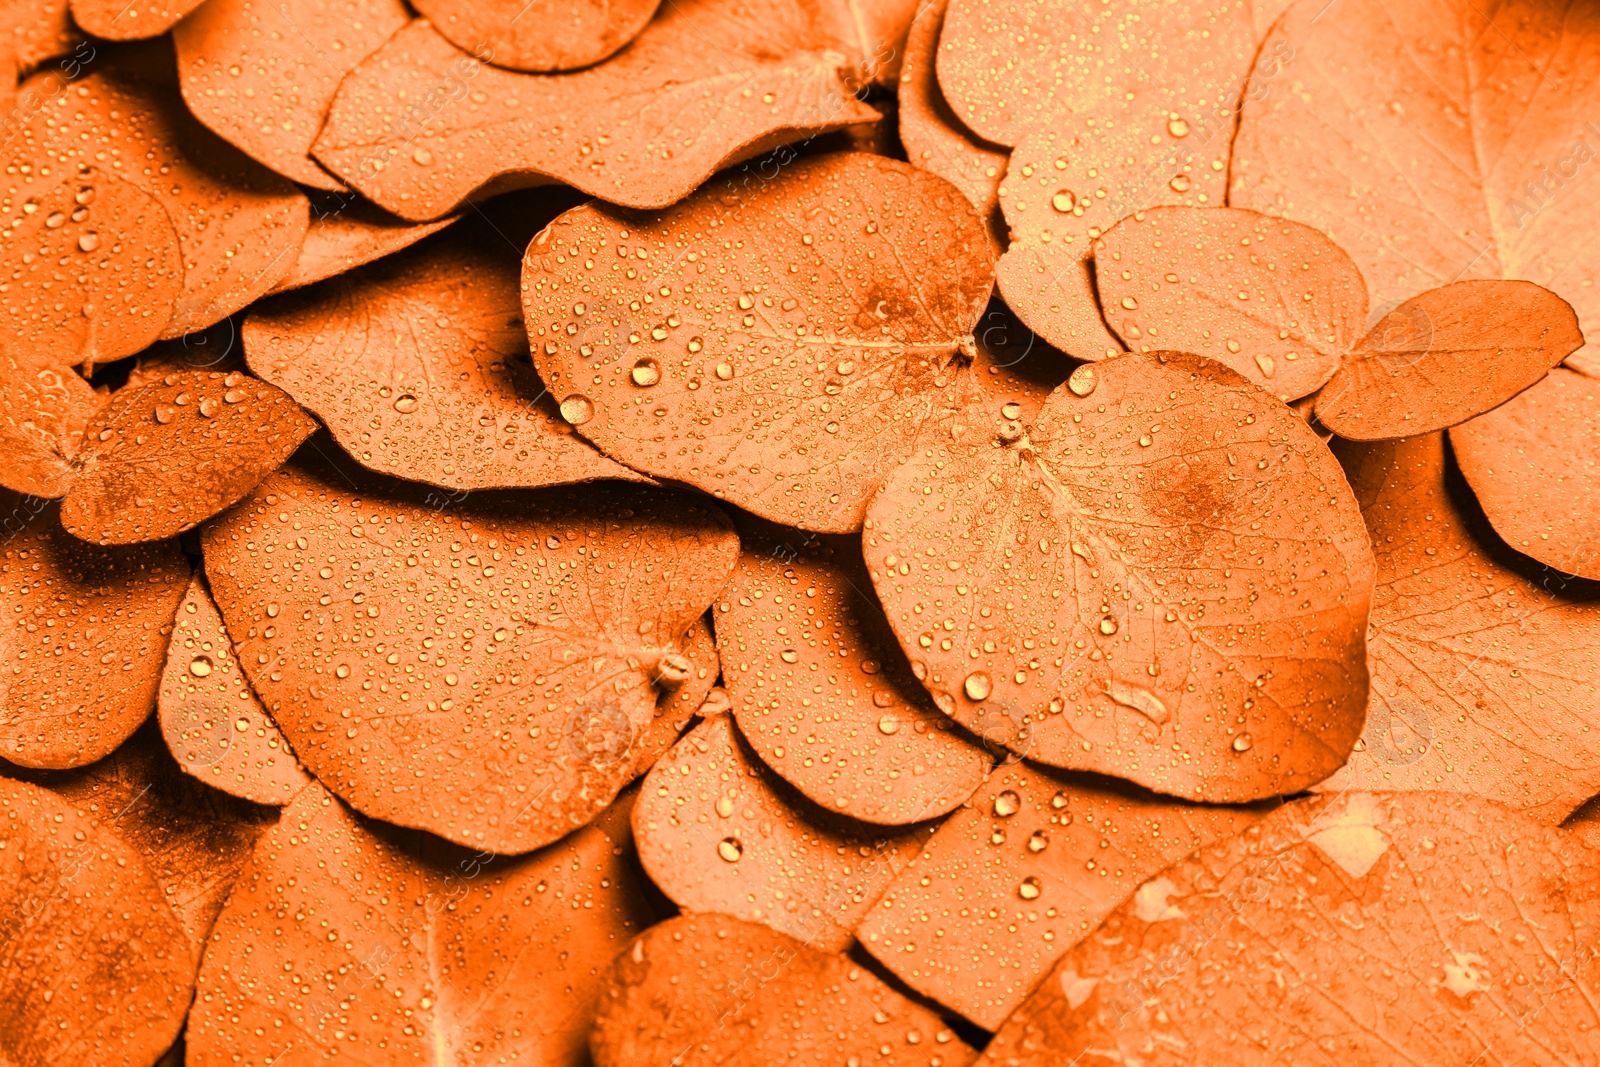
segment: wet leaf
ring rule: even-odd
[[[1066,1064],[1075,1057],[1152,1064],[1432,1064],[1486,1062],[1545,1064],[1588,1062],[1596,1054],[1594,946],[1596,853],[1571,836],[1469,796],[1354,794],[1292,802],[1238,836],[1205,848],[1144,885],[1093,934],[1076,945],[993,1039],[978,1063],[1021,1067]]]
[[[283,806],[310,780],[239,668],[222,617],[197,575],[178,609],[162,675],[158,711],[163,738],[177,765],[185,772],[219,790],[256,803]]]
[[[908,35],[916,20],[926,13],[920,0],[821,0],[816,6],[821,21],[834,45],[848,56],[854,68],[846,84],[858,89],[870,83],[893,88],[899,77]]]
[[[726,580],[739,546],[727,518],[703,501],[649,487],[610,485],[473,498],[458,509],[441,509],[424,501],[422,492],[328,463],[282,468],[204,532],[206,573],[247,677],[301,760],[325,784],[365,814],[504,853],[526,852],[593,820],[632,776],[626,745],[592,747],[596,717],[630,740],[653,721],[659,691],[673,688],[692,668],[678,643]]]
[[[307,198],[290,184],[214,136],[190,116],[174,88],[133,78],[93,73],[59,94],[50,107],[31,113],[6,152],[9,166],[33,168],[14,183],[15,197],[40,196],[72,174],[112,156],[149,161],[146,166],[117,168],[118,177],[157,200],[175,227],[183,271],[183,292],[161,336],[175,337],[202,329],[242,308],[267,291],[291,268],[307,229]],[[132,233],[133,220],[122,211],[98,224],[101,238]]]
[[[1600,21],[1592,9],[1517,0],[1486,7],[1469,0],[1432,0],[1395,6],[1379,0],[1342,1],[1325,12],[1316,4],[1292,6],[1278,28],[1292,51],[1293,91],[1251,94],[1243,108],[1232,167],[1231,204],[1293,218],[1322,230],[1349,253],[1365,275],[1375,308],[1389,309],[1425,290],[1465,278],[1523,279],[1543,285],[1571,301],[1586,332],[1600,331],[1599,255],[1571,236],[1600,209],[1600,186],[1579,176],[1593,154],[1586,125],[1600,115],[1600,82],[1590,75],[1600,61]]]
[[[238,501],[264,477],[283,463],[316,428],[315,423],[277,387],[236,372],[188,371],[118,392],[94,415],[76,462],[72,487],[62,505],[62,525],[75,536],[101,544],[160,540],[190,529]]]
[[[492,0],[483,3],[466,0],[421,0],[414,6],[420,15],[430,20],[438,33],[457,47],[499,67],[522,71],[548,72],[570,70],[602,62],[632,41],[654,16],[661,0],[565,0]]]
[[[348,193],[342,199],[320,198],[313,204],[305,240],[293,267],[273,286],[268,295],[302,287],[347,272],[408,247],[457,221],[454,215],[424,223],[410,223]]]
[[[1504,549],[1478,513],[1465,486],[1447,484],[1443,434],[1365,445],[1341,443],[1338,449],[1363,510],[1379,566],[1367,649],[1372,685],[1363,745],[1324,787],[1384,790],[1444,790],[1465,793],[1524,810],[1553,825],[1600,789],[1600,743],[1590,725],[1600,710],[1600,585],[1551,574]]]
[[[91,48],[77,31],[69,17],[67,0],[6,0],[0,7],[0,33],[8,34],[18,74],[30,73],[46,60],[71,53],[76,57],[92,55]]]
[[[191,947],[161,890],[138,854],[115,834],[76,813],[71,806],[38,786],[0,779],[0,895],[7,901],[0,955],[0,1056],[17,1067],[36,1067],[56,1063],[91,1063],[117,1067],[149,1067],[177,1037],[192,990]]]
[[[701,723],[666,754],[645,781],[634,812],[634,830],[645,872],[676,903],[690,912],[714,912],[765,924],[821,951],[844,951],[852,941],[852,930],[888,884],[928,839],[928,828],[882,828],[865,825],[818,808],[783,786],[741,743],[728,716],[720,715]]]
[[[1450,429],[1450,439],[1458,464],[1497,533],[1519,551],[1562,572],[1600,580],[1600,543],[1592,517],[1600,512],[1600,421],[1600,381],[1558,366],[1546,378],[1495,409]]]
[[[75,372],[32,362],[30,357],[0,351],[0,447],[7,459],[0,467],[0,485],[32,496],[52,498],[64,496],[72,482],[73,462],[82,448],[88,421],[103,399]]]
[[[1196,849],[1233,836],[1260,817],[1260,809],[1193,806],[1085,776],[1049,772],[1020,762],[995,768],[981,790],[937,830],[919,855],[899,873],[855,932],[862,945],[908,985],[989,1030],[996,1029],[1049,971],[1055,960],[1094,928],[1143,881]]]
[[[1367,311],[1365,281],[1347,254],[1313,228],[1243,210],[1158,207],[1124,218],[1095,245],[1098,285],[1108,321],[1132,351],[1182,350],[1217,359],[1286,402],[1313,392],[1327,382],[1364,330]]]
[[[1532,282],[1476,280],[1452,283],[1410,299],[1379,320],[1318,395],[1315,415],[1322,424],[1346,439],[1375,440],[1421,434],[1456,425],[1493,408],[1542,379],[1560,361],[1584,343],[1570,304]]]
[[[555,179],[612,202],[640,208],[662,207],[678,200],[722,166],[811,135],[876,117],[844,87],[824,33],[797,4],[759,4],[751,0],[690,0],[669,5],[617,60],[575,74],[555,76],[519,74],[490,67],[455,49],[425,20],[415,20],[345,78],[314,151],[319,162],[388,211],[419,221],[445,215],[492,181],[494,192]]]
[[[191,12],[202,6],[207,0],[154,0],[150,3],[129,3],[124,0],[71,0],[72,19],[88,33],[113,40],[133,40],[158,36],[170,29]]]
[[[174,226],[156,197],[96,166],[51,178],[16,177],[10,185],[13,205],[20,201],[21,215],[6,221],[0,232],[0,269],[9,280],[3,323],[11,349],[32,361],[59,366],[117,359],[140,351],[161,336],[185,285]]]
[[[873,824],[917,823],[950,812],[978,787],[991,761],[981,747],[952,728],[917,681],[873,592],[857,536],[808,534],[756,520],[741,523],[742,554],[729,583],[720,594],[716,617],[726,685],[741,730],[763,762],[822,808]]]
[[[991,220],[998,206],[998,190],[1010,154],[1002,147],[983,140],[966,128],[950,109],[936,80],[935,58],[946,3],[937,0],[911,24],[900,69],[898,90],[900,135],[908,160],[915,166],[935,173],[956,185],[971,202],[982,220]],[[1003,246],[1003,233],[996,233],[997,246]]]
[[[59,505],[0,491],[0,513],[6,514],[4,543],[0,547],[0,607],[6,619],[0,642],[0,757],[24,766],[52,768],[79,767],[109,754],[141,724],[155,707],[161,667],[174,612],[190,579],[190,568],[174,540],[113,549],[92,546],[69,535],[59,524]]]
[[[570,422],[604,451],[651,475],[687,482],[769,519],[836,533],[858,529],[867,496],[885,473],[904,460],[955,374],[952,360],[965,348],[990,292],[992,256],[981,224],[958,190],[938,177],[878,156],[845,154],[798,160],[774,179],[746,189],[710,186],[661,214],[645,216],[595,204],[568,211],[534,239],[523,267],[523,303],[536,366]]]
[[[590,1047],[596,1067],[697,1067],[790,1063],[807,1067],[860,1062],[902,1067],[964,1067],[976,1055],[930,1010],[910,1001],[844,956],[826,954],[768,928],[717,914],[681,916],[651,928],[615,959],[606,976]]]
[[[242,338],[250,366],[323,418],[346,451],[370,469],[454,489],[550,485],[610,478],[638,480],[640,476],[599,453],[562,421],[527,357],[528,341],[520,314],[517,258],[483,227],[462,225],[415,248],[313,288],[262,303],[246,320]]]
[[[644,774],[673,746],[696,714],[704,714],[703,706],[714,690],[720,674],[720,663],[712,630],[704,616],[691,625],[681,644],[682,653],[690,665],[683,683],[659,695],[653,720],[641,730],[631,743],[630,756],[633,761],[632,777]]]
[[[182,96],[195,117],[220,136],[277,173],[318,190],[344,187],[312,161],[309,153],[342,78],[410,19],[401,0],[209,0],[172,29]]]
[[[6,767],[3,774],[46,787],[72,805],[78,816],[103,829],[111,829],[138,852],[188,937],[194,955],[189,972],[192,976],[214,921],[257,840],[277,818],[276,811],[223,794],[184,775],[164,745],[156,722],[149,721],[106,758],[80,769],[55,771]]]
[[[579,1063],[607,962],[652,918],[634,875],[627,828],[629,797],[612,806],[596,823],[533,855],[512,859],[470,850],[360,819],[315,785],[302,793],[261,841],[218,922],[201,970],[186,1036],[189,1067],[271,1062],[274,1056],[339,1059],[382,1067],[428,1063],[486,1062]]]
[[[912,665],[944,712],[1022,755],[1053,765],[1115,774],[1161,792],[1206,801],[1238,801],[1295,791],[1322,779],[1343,763],[1356,739],[1366,698],[1364,638],[1374,564],[1356,505],[1334,459],[1298,416],[1221,364],[1184,354],[1128,355],[1080,368],[1016,436],[947,443],[914,458],[890,477],[869,506],[863,549],[876,591]]]

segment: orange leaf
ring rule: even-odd
[[[606,59],[633,40],[654,16],[661,0],[482,0],[420,0],[414,5],[418,13],[432,22],[438,33],[458,48],[503,68],[524,71],[562,71],[589,66]]]
[[[7,0],[0,8],[0,33],[10,37],[18,73],[29,74],[47,60],[70,53],[82,62],[84,56],[93,56],[93,50],[77,31],[68,13],[68,0]]]
[[[319,189],[340,189],[344,186],[310,160],[310,150],[343,77],[410,20],[401,0],[208,0],[172,30],[181,90],[189,109],[200,122],[262,164],[292,180]]]
[[[365,822],[315,785],[301,793],[259,843],[218,921],[202,966],[186,1036],[189,1067],[271,1062],[276,1057],[343,1060],[379,1067],[502,1060],[542,1064],[579,1063],[605,964],[652,918],[634,875],[627,833],[629,797],[613,805],[596,823],[539,852],[513,860]]]
[[[661,208],[683,197],[719,168],[810,135],[877,117],[844,89],[825,36],[797,4],[759,5],[753,0],[688,0],[672,4],[614,61],[570,75],[524,75],[492,68],[452,47],[426,19],[415,20],[345,78],[314,149],[317,160],[387,210],[414,220],[436,218],[453,210],[492,181],[495,192],[556,179],[613,202],[639,208]],[[742,103],[769,97],[775,102],[759,109]]]
[[[7,622],[0,632],[0,661],[9,666],[0,677],[0,757],[28,767],[60,768],[82,766],[110,753],[144,721],[155,706],[162,662],[174,612],[190,579],[190,569],[175,540],[121,548],[97,548],[68,535],[59,524],[59,505],[0,491],[0,514],[6,515],[4,544],[0,546],[0,607]]]
[[[206,0],[155,0],[130,3],[126,0],[71,0],[72,19],[88,33],[113,40],[133,40],[158,36],[174,26],[187,15],[204,4]]]
[[[652,723],[660,690],[680,684],[692,670],[679,642],[725,581],[739,548],[730,524],[714,507],[679,493],[618,484],[480,498],[455,511],[429,506],[420,491],[327,463],[281,468],[240,505],[205,529],[206,573],[248,678],[302,761],[318,778],[365,814],[504,853],[526,852],[593,820],[631,777],[632,760],[594,757],[589,734],[598,715],[632,737]],[[329,640],[347,632],[355,642]]]
[[[313,201],[306,237],[293,267],[274,286],[267,295],[298,288],[347,272],[403,249],[457,221],[455,216],[418,224],[401,219],[350,193],[339,199],[337,195]]]
[[[7,459],[0,467],[0,485],[32,496],[52,498],[64,496],[73,478],[73,463],[83,446],[88,421],[102,400],[77,373],[21,360],[16,355],[0,352],[0,446]]]
[[[822,953],[784,934],[732,918],[710,914],[678,917],[650,928],[614,961],[606,975],[589,1047],[596,1067],[709,1067],[713,1064],[847,1064],[851,1059],[889,1067],[922,1067],[937,1059],[943,1067],[965,1067],[975,1054],[931,1011],[907,999],[845,957]]]
[[[876,590],[903,646],[942,710],[970,728],[993,724],[994,740],[1043,763],[1115,774],[1164,793],[1211,801],[1240,801],[1302,789],[1337,770],[1356,740],[1366,699],[1364,637],[1374,564],[1355,501],[1328,450],[1292,411],[1220,364],[1187,354],[1129,355],[1080,368],[1016,438],[947,443],[915,457],[891,476],[869,506],[863,548]]]
[[[671,750],[645,780],[632,819],[643,869],[676,904],[691,912],[715,912],[765,924],[823,951],[844,951],[852,941],[852,931],[883,890],[928,839],[927,828],[883,830],[843,818],[792,794],[742,746],[727,715],[719,715],[700,724]]]
[[[705,702],[712,697],[720,671],[720,662],[711,628],[704,617],[700,617],[690,627],[681,644],[683,654],[690,664],[685,680],[675,688],[662,693],[658,700],[653,721],[642,729],[632,740],[629,756],[633,762],[630,778],[645,774],[677,741],[695,714],[705,714]]]
[[[991,255],[982,226],[958,190],[941,179],[880,156],[844,154],[799,160],[777,177],[747,190],[706,188],[657,216],[641,216],[594,203],[568,212],[534,238],[523,267],[523,304],[536,366],[569,420],[604,451],[651,475],[684,481],[773,520],[837,533],[858,529],[866,498],[885,473],[904,460],[956,373],[951,361],[965,348],[991,289]]]
[[[1196,806],[1081,776],[1068,776],[1015,762],[996,769],[979,792],[937,830],[920,855],[899,873],[855,932],[862,945],[908,985],[989,1030],[997,1028],[1049,970],[1056,959],[1101,922],[1141,882],[1194,850],[1235,835],[1260,817],[1260,810]],[[928,923],[940,933],[930,938]]]

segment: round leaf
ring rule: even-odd
[[[457,47],[503,68],[525,71],[559,71],[585,67],[606,59],[630,42],[647,25],[659,6],[659,0],[578,0],[494,0],[485,3],[462,0],[419,0],[415,10],[433,23],[439,33]]]

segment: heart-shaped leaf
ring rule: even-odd
[[[74,463],[72,486],[61,508],[61,521],[69,533],[103,545],[159,540],[187,530],[232,505],[292,455],[317,426],[285,393],[272,385],[236,372],[184,371],[116,393],[95,415]]]
[[[208,0],[175,27],[172,34],[182,95],[193,115],[218,135],[269,168],[297,182],[319,189],[340,189],[344,186],[312,161],[309,154],[342,78],[410,20],[401,0],[274,0],[268,5],[255,0]]]
[[[605,60],[633,40],[654,16],[661,0],[491,0],[487,3],[464,0],[420,0],[415,6],[418,13],[431,21],[439,33],[457,47],[499,67],[523,71],[551,72],[582,68]]]
[[[653,917],[640,891],[628,838],[626,796],[590,826],[535,854],[513,860],[364,822],[318,786],[303,791],[259,843],[218,921],[201,969],[186,1036],[189,1067],[213,1067],[285,1057],[344,1059],[378,1067],[491,1061],[578,1064],[607,963]]]
[[[904,460],[957,374],[952,362],[963,348],[972,355],[971,333],[990,294],[992,257],[982,225],[958,190],[938,177],[878,156],[843,154],[800,160],[772,180],[731,192],[712,185],[659,215],[643,216],[594,203],[568,212],[534,238],[523,267],[523,304],[536,366],[570,422],[604,451],[651,475],[687,482],[770,519],[828,532],[857,530],[867,497],[884,474]]]
[[[908,985],[989,1030],[996,1029],[1048,972],[1055,960],[1094,928],[1143,881],[1194,850],[1235,835],[1260,817],[1259,809],[1197,806],[1082,776],[1048,772],[1019,761],[996,769],[971,801],[938,828],[921,853],[898,874],[855,932],[862,945]]]
[[[938,1059],[941,1067],[965,1067],[975,1055],[933,1012],[909,1000],[844,956],[823,953],[768,927],[714,914],[677,917],[651,928],[615,959],[607,973],[589,1046],[596,1067],[708,1067],[713,1064],[760,1064],[764,1063],[847,1064],[851,1059],[891,1067],[923,1067]]]
[[[715,912],[768,925],[823,951],[842,951],[850,945],[854,928],[890,882],[928,839],[927,829],[874,828],[820,809],[785,789],[741,744],[728,715],[717,715],[698,726],[669,752],[645,781],[634,811],[634,831],[645,872],[676,903],[690,912]]]
[[[192,950],[181,926],[140,856],[114,832],[94,824],[47,790],[29,784],[0,779],[0,891],[8,905],[0,946],[0,1056],[18,1067],[40,1067],[52,1063],[90,1063],[112,1067],[151,1067],[178,1035],[193,990]]]
[[[413,21],[345,78],[314,149],[317,160],[350,185],[395,214],[420,221],[445,215],[492,181],[495,192],[556,179],[612,202],[640,208],[662,207],[680,199],[719,168],[791,141],[877,117],[845,90],[826,36],[799,4],[759,4],[752,0],[689,0],[669,5],[616,60],[570,75],[521,74],[497,69],[457,50],[425,19]],[[773,104],[757,109],[745,102],[769,97]]]
[[[219,611],[197,575],[178,608],[162,676],[158,710],[162,735],[178,766],[193,777],[229,794],[261,804],[284,806],[310,779],[240,670]]]
[[[5,542],[0,548],[0,608],[6,621],[0,633],[0,710],[0,757],[28,767],[61,768],[82,766],[110,753],[144,721],[155,706],[162,663],[175,610],[191,577],[188,563],[174,540],[110,549],[89,545],[61,529],[58,505],[0,490],[0,514],[7,516]]]
[[[1122,219],[1095,246],[1098,286],[1108,322],[1133,351],[1186,350],[1218,360],[1287,402],[1313,392],[1328,381],[1363,332],[1367,313],[1365,281],[1347,254],[1311,227],[1245,210],[1156,207]]]
[[[1600,788],[1600,744],[1589,724],[1600,711],[1600,585],[1552,574],[1507,551],[1476,512],[1466,486],[1447,487],[1444,435],[1434,435],[1366,445],[1340,443],[1339,452],[1361,504],[1379,566],[1367,649],[1372,685],[1363,745],[1324,787],[1344,789],[1456,791],[1528,811],[1553,826]]]
[[[916,679],[874,595],[857,536],[804,534],[757,520],[740,526],[743,551],[729,583],[720,595],[716,617],[726,685],[741,731],[764,762],[821,808],[875,824],[909,824],[948,813],[977,789],[991,761],[981,747],[952,728]]]
[[[607,478],[638,480],[639,475],[600,454],[558,417],[555,404],[528,363],[528,339],[520,315],[517,262],[483,227],[463,225],[411,250],[313,288],[262,303],[246,320],[242,336],[250,366],[323,418],[346,451],[371,469],[455,489],[551,485]]]
[[[1596,994],[1592,931],[1599,916],[1593,891],[1600,856],[1576,838],[1469,796],[1352,794],[1292,802],[1231,840],[1212,845],[1146,883],[1091,936],[1079,942],[993,1038],[979,1064],[1029,1067],[1093,1061],[1189,1064],[1392,1063],[1582,1063],[1600,1054],[1592,1023]]]
[[[1208,801],[1241,801],[1302,789],[1341,766],[1359,733],[1367,688],[1364,640],[1374,564],[1356,503],[1333,457],[1297,415],[1220,363],[1186,354],[1128,355],[1079,368],[1067,385],[1055,390],[1025,433],[943,444],[915,457],[891,476],[870,505],[863,539],[866,561],[890,622],[940,708],[970,728],[990,722],[995,740],[1041,762],[1117,775],[1164,793]]]
[[[504,853],[526,852],[593,820],[632,776],[626,746],[592,749],[591,736],[597,716],[631,739],[654,720],[658,691],[682,681],[692,668],[678,643],[725,582],[739,547],[728,519],[706,502],[649,487],[611,485],[474,498],[459,510],[433,507],[420,491],[326,462],[284,467],[204,531],[206,573],[249,680],[301,760],[320,780],[365,814]]]
[[[1600,464],[1600,381],[1559,366],[1544,379],[1497,408],[1449,430],[1456,460],[1497,533],[1520,552],[1568,574],[1600,580],[1600,542],[1593,516],[1600,513],[1600,482],[1594,475]]]

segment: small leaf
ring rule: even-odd
[[[187,15],[204,4],[206,0],[153,0],[149,2],[128,3],[124,0],[71,0],[72,19],[88,33],[113,40],[133,40],[158,36],[174,26]]]
[[[285,466],[204,531],[206,573],[249,680],[307,769],[365,814],[501,853],[525,853],[592,821],[631,778],[630,744],[653,722],[659,690],[671,689],[692,669],[679,643],[727,579],[739,547],[730,523],[714,506],[682,494],[621,484],[474,498],[458,510],[435,507],[418,490],[327,462]],[[622,743],[594,746],[594,732],[605,727]]]
[[[1131,350],[1178,349],[1216,359],[1286,402],[1316,391],[1331,377],[1364,328],[1367,313],[1365,282],[1349,257],[1322,234],[1306,226],[1244,210],[1157,207],[1120,220],[1095,246],[1099,290],[1107,319]]]
[[[70,805],[38,786],[0,779],[0,895],[7,903],[0,968],[0,1057],[17,1067],[40,1067],[55,1063],[90,1063],[112,1067],[150,1067],[178,1036],[193,990],[192,950],[181,926],[139,855],[115,833],[77,814]]]
[[[0,514],[7,516],[0,562],[0,662],[8,665],[0,678],[0,757],[28,767],[65,768],[89,764],[116,749],[148,716],[155,706],[161,668],[174,612],[190,579],[190,568],[175,540],[103,549],[74,538],[59,526],[59,505],[0,491]],[[48,616],[52,625],[39,625]]]
[[[977,1054],[946,1028],[938,1015],[904,997],[844,956],[827,954],[769,928],[718,914],[681,916],[652,927],[616,958],[607,972],[589,1048],[596,1067],[709,1067],[713,1064],[846,1064],[852,1059],[886,1067],[923,1067],[937,1058],[943,1067],[964,1067]]]
[[[269,291],[269,295],[303,287],[350,271],[408,247],[457,221],[457,217],[451,216],[425,223],[413,223],[393,215],[352,194],[334,195],[313,199],[306,237],[293,267]]]
[[[219,611],[197,575],[178,609],[162,675],[158,711],[163,738],[178,766],[186,773],[216,789],[256,803],[283,806],[311,780],[240,671]]]
[[[1519,551],[1562,572],[1600,580],[1600,533],[1592,518],[1600,512],[1600,420],[1600,381],[1558,366],[1546,378],[1493,410],[1452,428],[1449,436],[1458,464],[1497,533]]]
[[[579,1063],[605,965],[652,917],[640,891],[627,832],[628,796],[616,803],[594,824],[537,853],[514,860],[360,820],[319,786],[302,792],[260,843],[230,897],[207,948],[186,1036],[189,1067],[270,1061],[291,1045],[299,1056],[378,1065],[505,1061],[550,1064]]]
[[[1414,297],[1383,317],[1349,355],[1318,396],[1315,415],[1323,425],[1346,439],[1377,440],[1417,435],[1459,424],[1490,410],[1542,379],[1553,367],[1584,344],[1573,309],[1558,296],[1530,282],[1477,280],[1452,283]]]
[[[267,167],[296,182],[319,189],[340,189],[344,186],[310,159],[310,150],[342,78],[410,20],[400,0],[276,0],[268,6],[254,0],[209,0],[172,29],[181,92],[192,114],[215,133]]]
[[[707,187],[665,212],[646,217],[592,203],[565,213],[535,238],[523,266],[523,305],[535,363],[569,422],[604,451],[644,473],[689,483],[772,520],[830,532],[858,530],[866,498],[884,474],[902,461],[956,376],[952,361],[968,339],[990,294],[992,257],[982,226],[959,191],[940,178],[879,156],[843,154],[799,160],[777,177],[747,190]]]
[[[1600,1053],[1594,1033],[1594,925],[1600,917],[1592,890],[1600,857],[1574,835],[1546,828],[1476,797],[1350,793],[1291,802],[1236,837],[1202,849],[1141,887],[1093,935],[1079,942],[994,1036],[979,1064],[1014,1067],[1052,1067],[1074,1061],[1153,1062],[1196,1064],[1236,1063],[1467,1064],[1490,1048],[1505,1063],[1586,1063]]]
[[[604,61],[633,40],[655,15],[659,0],[478,0],[421,0],[414,6],[419,14],[432,22],[438,33],[457,47],[499,67],[521,71],[554,72],[586,67]]]
[[[721,714],[698,725],[667,754],[644,782],[632,819],[643,869],[674,902],[690,912],[715,912],[767,925],[823,951],[844,951],[852,941],[852,931],[884,889],[928,839],[928,828],[883,830],[840,817],[793,795],[743,747],[728,716]]]
[[[955,441],[920,454],[891,475],[870,505],[862,544],[875,589],[913,667],[945,714],[1020,754],[1050,764],[1117,775],[1164,793],[1208,801],[1241,801],[1302,789],[1337,770],[1356,740],[1366,699],[1364,638],[1374,565],[1357,506],[1332,456],[1298,416],[1224,366],[1198,356],[1169,354],[1124,356],[1079,368],[1014,440]]]
[[[445,215],[493,180],[495,192],[556,179],[609,201],[637,208],[659,208],[679,200],[719,168],[770,147],[877,117],[842,85],[827,38],[798,5],[752,5],[751,0],[691,0],[672,4],[614,61],[568,75],[519,74],[491,67],[451,46],[426,19],[414,20],[345,78],[314,149],[318,161],[378,204],[408,219],[423,220]]]

